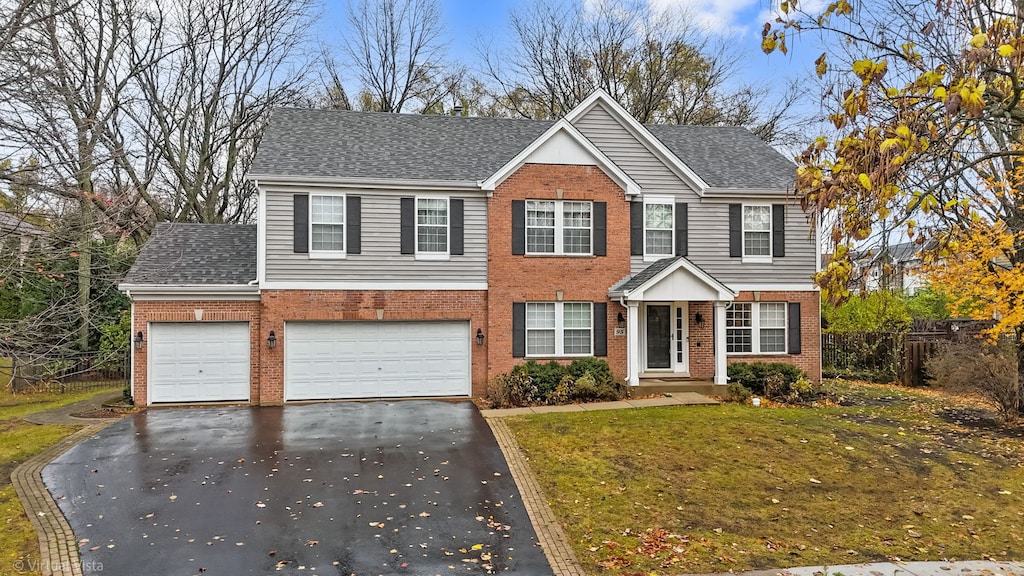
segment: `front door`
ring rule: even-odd
[[[667,304],[661,305],[647,304],[646,309],[646,370],[667,370],[672,368],[672,351],[671,342],[672,320],[671,312],[673,307]]]

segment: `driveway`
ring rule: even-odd
[[[466,574],[496,572],[534,575],[551,574],[508,468],[488,426],[472,404],[429,401],[334,403],[272,408],[213,408],[153,410],[119,422],[64,454],[44,469],[43,479],[74,530],[85,566],[101,566],[104,574],[222,575],[286,573],[360,574]]]

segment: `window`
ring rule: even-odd
[[[345,249],[345,195],[311,195],[310,200],[310,226],[311,242],[310,246],[312,251],[343,253]]]
[[[743,257],[763,257],[770,258],[772,254],[772,208],[768,205],[744,205],[742,218],[743,226]]]
[[[644,207],[644,236],[645,240],[644,255],[659,258],[674,255],[674,203],[647,203]]]
[[[542,201],[532,200],[526,202],[526,254],[574,254],[589,255],[592,251],[592,203],[585,201]]]
[[[417,243],[416,254],[421,255],[448,255],[449,209],[448,198],[416,198],[416,233]]]
[[[552,302],[548,303],[526,303],[526,356],[588,356],[592,354],[593,346],[593,315],[592,304],[587,302]]]
[[[786,302],[764,302],[760,303],[733,303],[726,311],[726,353],[749,353],[758,354],[785,353],[787,336],[786,325]]]

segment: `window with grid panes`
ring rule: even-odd
[[[590,302],[541,302],[526,304],[526,356],[590,356],[593,350],[593,308]]]
[[[771,256],[771,222],[772,218],[771,205],[743,205],[743,256]]]
[[[448,200],[444,198],[417,198],[416,202],[417,210],[417,253],[446,254],[448,250],[448,232],[449,228],[448,209]]]
[[[645,248],[644,256],[670,256],[674,255],[673,235],[674,231],[674,203],[647,203],[644,207]]]
[[[743,303],[733,303],[726,311],[726,353],[747,353],[762,354],[785,353],[787,344],[786,320],[787,306],[786,302],[766,302],[754,303],[747,302]]]
[[[311,195],[310,200],[310,209],[311,251],[343,252],[345,248],[345,195]]]
[[[592,234],[593,224],[592,217],[593,203],[588,201],[527,200],[526,205],[526,254],[548,254],[585,255],[592,253]]]

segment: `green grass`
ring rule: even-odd
[[[0,357],[0,390],[7,390],[12,376],[12,359],[9,357]]]
[[[40,558],[37,538],[10,481],[10,475],[16,466],[74,432],[77,427],[69,426],[43,426],[31,424],[21,419],[26,414],[63,406],[99,395],[107,395],[117,391],[117,387],[99,390],[64,394],[49,393],[21,394],[0,393],[0,576],[34,574],[39,571],[25,571],[18,568],[31,565],[38,566]]]
[[[883,386],[862,385],[838,390],[857,405],[820,408],[756,408],[734,404],[709,407],[671,407],[616,411],[545,414],[507,420],[587,571],[617,574],[694,573],[892,560],[982,559],[1019,560],[1024,556],[1024,431],[993,428],[977,409],[954,404],[942,395],[919,393]]]

